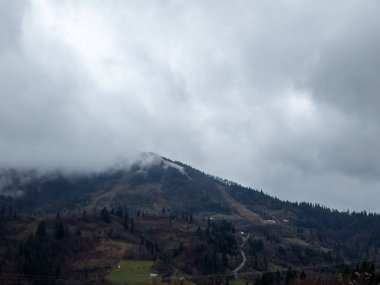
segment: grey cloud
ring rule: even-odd
[[[1,3],[0,43],[0,148],[2,165],[18,166],[61,167],[69,169],[100,169],[129,157],[135,157],[139,151],[150,151],[191,164],[208,172],[258,188],[285,199],[314,201],[341,208],[380,210],[370,197],[378,197],[380,161],[376,146],[379,139],[378,107],[379,67],[378,4],[375,0],[359,4],[354,1],[319,2],[283,1],[274,3],[258,1],[194,1],[190,2],[146,1],[89,1],[23,2],[7,1]]]
[[[0,6],[0,51],[4,52],[8,49],[17,48],[19,43],[19,39],[22,32],[22,23],[24,15],[28,8],[28,2],[23,0],[19,1],[4,0]]]
[[[318,62],[310,77],[310,86],[317,97],[342,108],[350,113],[359,113],[364,119],[366,114],[378,114],[378,107],[380,103],[378,93],[380,87],[379,72],[380,57],[379,53],[380,47],[380,36],[375,29],[380,25],[380,21],[377,16],[380,11],[380,7],[372,2],[360,13],[351,15],[347,20],[348,22],[335,36],[327,42],[320,54]]]

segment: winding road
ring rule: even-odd
[[[235,278],[236,278],[239,271],[245,264],[247,259],[246,260],[246,256],[243,250],[244,242],[245,244],[246,239],[247,238],[243,237],[243,242],[240,247],[241,253],[243,260],[239,266],[235,268],[232,272],[234,274]]]

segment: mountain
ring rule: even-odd
[[[121,260],[153,260],[154,270],[163,276],[184,276],[187,281],[197,284],[217,284],[244,272],[250,272],[239,277],[245,282],[265,282],[257,284],[281,284],[295,280],[300,284],[307,284],[318,273],[319,282],[335,282],[334,274],[341,272],[344,278],[357,278],[350,275],[354,272],[365,273],[371,276],[368,284],[377,284],[376,263],[380,246],[380,216],[373,213],[340,212],[317,204],[282,201],[259,191],[245,187],[230,181],[206,174],[185,164],[146,152],[136,163],[120,166],[102,172],[81,174],[65,173],[57,171],[40,173],[34,170],[1,169],[0,174],[0,238],[0,280],[7,281],[33,282],[49,284],[56,282],[66,284],[86,282],[116,282],[109,275]]]

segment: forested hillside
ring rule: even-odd
[[[364,274],[369,274],[365,284],[378,284],[377,265],[380,246],[380,216],[373,213],[340,212],[315,204],[283,201],[256,190],[244,187],[236,183],[206,174],[187,165],[164,158],[158,158],[149,164],[138,162],[127,168],[116,168],[97,173],[69,175],[57,172],[40,174],[32,171],[2,170],[1,177],[3,188],[0,198],[0,279],[7,284],[18,282],[25,284],[65,284],[93,282],[116,282],[112,274],[121,262],[144,260],[154,262],[149,271],[158,273],[163,279],[178,283],[189,282],[197,284],[224,284],[228,282],[250,282],[254,284],[318,284],[342,284],[347,281],[363,279]]]

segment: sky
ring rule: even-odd
[[[295,0],[281,1],[169,0],[163,1],[93,0],[89,1],[1,0],[0,8],[0,165],[4,167],[37,167],[43,169],[63,168],[77,171],[102,169],[118,162],[135,157],[140,151],[150,151],[191,165],[206,172],[235,181],[286,200],[319,203],[342,210],[364,210],[380,212],[380,154],[378,144],[380,140],[380,2],[375,0],[362,1],[344,0],[321,1]]]

